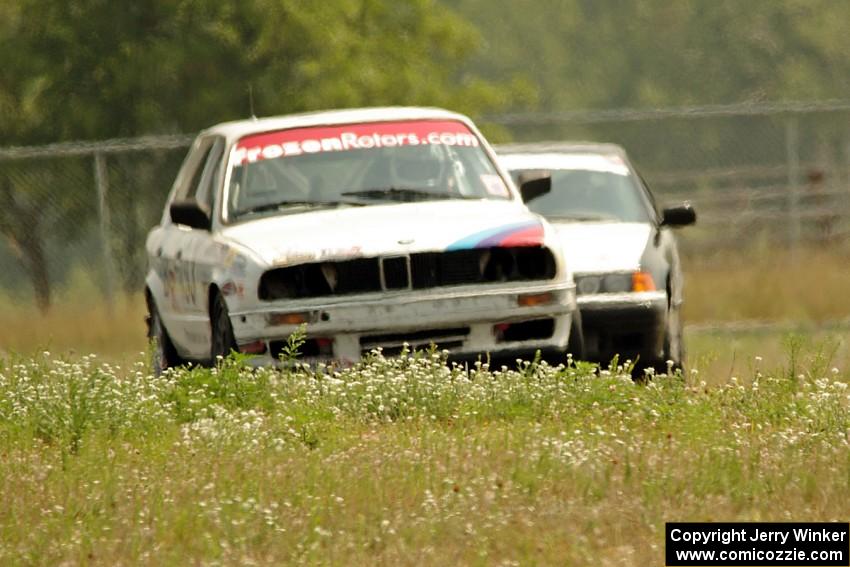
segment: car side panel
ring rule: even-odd
[[[149,291],[161,318],[164,326],[176,349],[182,357],[186,354],[185,340],[182,324],[180,318],[180,306],[178,302],[178,290],[180,283],[175,263],[175,257],[180,235],[175,233],[174,226],[158,226],[150,232],[146,244],[149,266],[146,282],[146,286]]]
[[[198,304],[203,301],[196,291],[196,274],[184,256],[196,237],[191,229],[174,224],[154,229],[148,239],[147,246],[150,268],[146,282],[160,313],[164,325],[179,355],[185,359],[198,360],[203,358],[202,352],[209,343],[208,317],[202,313]]]
[[[220,255],[213,253],[214,243],[211,234],[206,230],[190,229],[185,232],[182,241],[182,255],[179,266],[184,284],[181,290],[179,323],[183,331],[183,345],[186,350],[186,357],[195,360],[205,360],[209,358],[210,346],[209,289],[212,282],[212,267]]]

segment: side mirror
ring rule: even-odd
[[[519,174],[518,179],[518,183],[520,187],[520,191],[523,201],[527,203],[551,191],[551,174],[546,171],[527,171]]]
[[[208,215],[195,200],[174,201],[170,206],[170,215],[172,222],[193,228],[205,230],[210,230],[211,226],[211,221]]]
[[[663,210],[661,226],[678,227],[690,225],[696,223],[696,214],[690,203],[686,203],[673,207],[666,208]]]

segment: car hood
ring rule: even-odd
[[[267,265],[289,265],[314,261],[426,251],[434,251],[504,245],[541,244],[550,228],[541,217],[531,212],[516,201],[445,201],[380,205],[323,210],[267,217],[244,222],[225,228],[220,234],[228,241],[250,250]]]
[[[637,270],[640,266],[640,261],[652,232],[652,225],[644,223],[604,222],[561,222],[551,220],[553,226],[557,232],[568,264],[574,273],[584,273]]]

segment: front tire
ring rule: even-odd
[[[682,329],[680,315],[678,309],[670,308],[667,315],[667,319],[664,330],[662,358],[657,360],[650,359],[646,364],[638,364],[635,368],[634,376],[642,379],[645,375],[645,369],[652,368],[655,374],[667,374],[668,370],[672,373],[684,370],[684,340],[682,334]],[[672,368],[668,369],[668,361],[672,361]]]
[[[237,348],[232,324],[226,303],[222,295],[216,290],[211,303],[211,343],[210,364],[214,366],[219,356],[226,357]]]
[[[660,371],[667,372],[667,360],[673,361],[673,371],[682,370],[684,366],[685,348],[680,312],[678,308],[671,308],[668,313],[667,322],[665,330],[664,345],[664,359],[661,365]]]
[[[572,355],[573,360],[584,360],[586,355],[582,320],[580,311],[576,309],[573,314],[571,324],[570,334],[568,340],[567,353]]]
[[[659,360],[657,351],[645,358],[641,356],[634,368],[632,375],[635,380],[645,380],[647,369],[651,369],[655,375],[668,373],[668,361],[672,361],[672,369],[669,369],[671,374],[684,369],[684,357],[685,351],[684,346],[683,329],[681,322],[680,309],[673,307],[668,300],[667,318],[665,322],[661,356]]]

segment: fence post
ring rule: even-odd
[[[842,185],[843,191],[840,195],[841,202],[844,206],[842,211],[845,215],[845,218],[850,219],[850,134],[848,134],[844,146],[844,173]],[[843,235],[848,233],[842,231]]]
[[[789,242],[793,258],[796,259],[801,238],[800,197],[800,158],[799,135],[799,124],[797,116],[791,115],[786,120],[785,128],[788,187],[788,212],[789,216],[788,229]]]
[[[95,182],[98,199],[98,211],[101,245],[104,264],[104,286],[107,304],[107,308],[111,313],[114,303],[115,290],[114,286],[115,270],[115,263],[112,251],[110,225],[111,223],[107,201],[108,187],[108,174],[105,155],[101,152],[95,152],[94,157]]]

